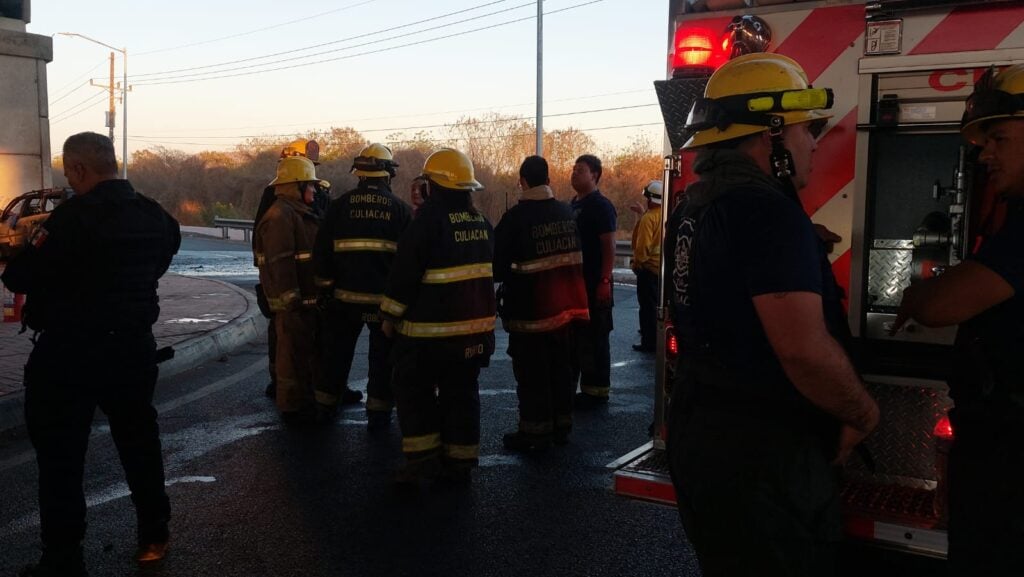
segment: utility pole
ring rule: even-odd
[[[105,126],[109,128],[108,135],[112,142],[115,138],[114,133],[116,113],[115,102],[115,53],[110,51],[109,66],[109,82],[105,84],[96,83],[94,80],[90,79],[90,85],[100,87],[108,91],[109,95],[108,102],[108,109],[105,114]]]
[[[536,155],[543,156],[543,0],[537,0],[537,77],[536,116]]]

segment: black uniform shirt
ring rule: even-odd
[[[574,199],[571,204],[573,210],[576,216],[580,238],[583,257],[583,272],[588,295],[592,303],[597,286],[600,282],[602,274],[602,263],[603,249],[601,241],[601,235],[615,232],[617,228],[616,220],[617,216],[615,208],[609,200],[601,194],[599,190],[595,190],[582,199]]]
[[[972,258],[1001,276],[1016,292],[1013,297],[962,324],[958,333],[953,377],[950,382],[951,394],[961,408],[966,403],[981,397],[992,398],[998,401],[1008,400],[1024,415],[1024,369],[1020,359],[1024,348],[1024,245],[1024,198],[1015,198],[1008,201],[1007,218],[1001,230],[984,242],[980,249]]]
[[[694,228],[694,221],[673,216],[674,229],[665,256],[672,259],[672,276],[676,302],[673,308],[677,330],[692,326],[694,342],[681,344],[681,354],[685,355],[700,342],[723,365],[752,387],[755,398],[749,398],[749,389],[733,400],[744,404],[797,398],[799,394],[787,378],[766,336],[751,298],[765,294],[791,292],[823,293],[823,278],[832,279],[821,252],[821,245],[810,220],[797,202],[779,192],[765,189],[747,188],[728,191],[709,206]]]

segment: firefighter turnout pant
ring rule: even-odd
[[[590,321],[574,323],[572,331],[573,353],[570,357],[572,361],[573,383],[578,382],[580,390],[585,394],[600,399],[608,399],[610,389],[610,368],[611,362],[609,337],[613,327],[612,308],[595,309],[590,308]]]
[[[394,389],[398,418],[402,435],[402,450],[410,466],[418,466],[440,457],[448,464],[458,467],[473,467],[478,463],[480,430],[480,407],[478,381],[481,363],[476,359],[455,359],[442,353],[439,347],[433,343],[399,337],[395,345]]]
[[[318,311],[312,307],[304,306],[299,309],[274,312],[274,319],[277,342],[275,359],[276,375],[276,401],[278,409],[283,413],[292,413],[313,408],[313,385],[320,373],[320,364],[317,346],[318,320]]]
[[[393,341],[383,334],[378,314],[350,310],[341,305],[332,304],[325,314],[322,353],[325,371],[316,386],[316,398],[318,405],[337,406],[343,392],[348,386],[349,375],[353,363],[356,346],[364,324],[369,329],[368,374],[366,410],[390,413],[394,405],[391,374],[392,370],[390,355]]]
[[[645,269],[639,269],[635,272],[637,279],[637,296],[639,308],[639,327],[641,335],[641,347],[653,351],[657,342],[656,313],[658,294],[658,274]]]
[[[39,337],[25,367],[25,410],[28,433],[36,452],[39,471],[39,495],[42,541],[47,548],[77,547],[84,537],[86,526],[86,502],[83,490],[84,465],[94,412],[97,406],[106,414],[136,510],[139,543],[163,543],[168,539],[169,502],[164,483],[164,473],[156,412],[152,402],[158,371],[155,358],[155,342],[151,332],[101,333],[44,331]]]
[[[536,333],[510,332],[508,352],[513,362],[513,370],[517,383],[520,416],[519,431],[528,435],[549,436],[553,434],[563,436],[568,434],[572,427],[572,408],[575,389],[570,361],[572,350],[570,327],[567,325],[555,331]]]

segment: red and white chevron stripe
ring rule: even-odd
[[[813,86],[833,88],[836,96],[832,120],[816,151],[814,171],[807,189],[801,192],[804,208],[816,223],[823,224],[844,238],[837,244],[831,258],[836,278],[845,289],[849,288],[851,257],[850,245],[853,230],[857,105],[859,87],[858,60],[863,57],[865,23],[864,4],[857,3],[761,14],[773,31],[773,51],[791,57],[801,64]],[[955,9],[917,14],[904,18],[902,50],[905,55],[975,51],[1024,46],[1024,7],[1019,2],[1003,6]],[[685,24],[722,30],[731,17],[716,17],[689,21]]]

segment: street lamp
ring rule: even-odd
[[[70,32],[60,32],[59,35],[70,36],[75,36],[92,42],[121,53],[123,60],[122,110],[123,114],[122,127],[122,178],[127,179],[128,154],[127,133],[127,94],[128,90],[127,75],[127,52],[126,48],[117,48],[82,34]]]

